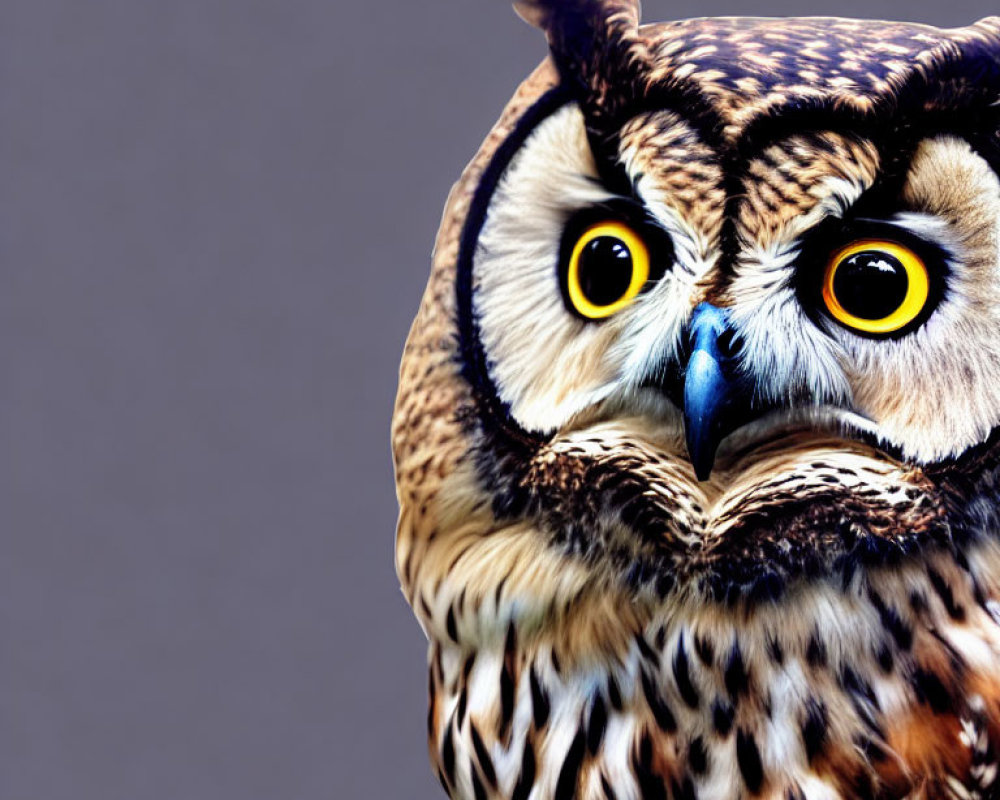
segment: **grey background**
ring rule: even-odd
[[[395,506],[387,442],[398,354],[427,276],[429,252],[447,191],[520,80],[544,54],[542,39],[498,0],[5,0],[0,8],[0,750],[0,800],[206,800],[220,798],[436,798],[424,743],[425,678],[423,637],[401,598],[391,564]],[[962,24],[991,11],[987,0],[781,2],[647,1],[645,19],[724,13],[834,13]]]

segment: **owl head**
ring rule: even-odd
[[[396,564],[406,594],[428,634],[443,641],[469,642],[504,636],[512,624],[597,651],[650,609],[686,603],[750,606],[773,602],[815,582],[849,582],[857,572],[963,546],[1000,525],[996,505],[1000,400],[1000,18],[959,29],[832,19],[704,19],[640,26],[637,0],[521,1],[516,10],[545,33],[552,54],[519,89],[449,198],[434,255],[432,275],[404,353],[392,432],[400,515]]]

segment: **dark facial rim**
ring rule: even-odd
[[[510,437],[527,444],[540,444],[542,440],[538,436],[523,429],[513,417],[508,406],[500,400],[489,370],[472,301],[472,274],[477,242],[495,189],[515,155],[540,123],[575,99],[569,89],[561,85],[546,92],[519,119],[513,131],[498,148],[484,171],[472,200],[463,228],[457,265],[456,292],[460,354],[463,375],[472,388],[477,401],[480,417],[501,429]]]

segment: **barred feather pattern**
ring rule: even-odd
[[[940,552],[925,566],[869,574],[844,585],[827,584],[796,592],[780,604],[752,609],[687,606],[633,620],[614,653],[588,653],[566,639],[521,630],[513,621],[495,640],[468,647],[459,632],[476,628],[475,614],[497,614],[499,606],[477,609],[457,598],[451,603],[429,602],[451,619],[437,623],[452,634],[431,644],[429,730],[432,762],[445,789],[452,798],[782,798],[992,798],[1000,791],[996,754],[1000,731],[1000,629],[994,614],[997,586],[982,579],[1000,569],[1000,549],[992,543],[976,548],[967,559]],[[592,601],[580,594],[572,611],[575,626],[587,628]]]

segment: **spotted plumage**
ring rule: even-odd
[[[405,594],[430,641],[428,730],[431,763],[452,798],[568,798],[981,799],[1000,797],[1000,148],[1000,19],[948,31],[910,24],[830,19],[706,19],[640,26],[635,0],[522,0],[518,12],[546,32],[552,54],[520,88],[449,198],[426,293],[404,352],[392,434],[400,512],[395,561]]]

